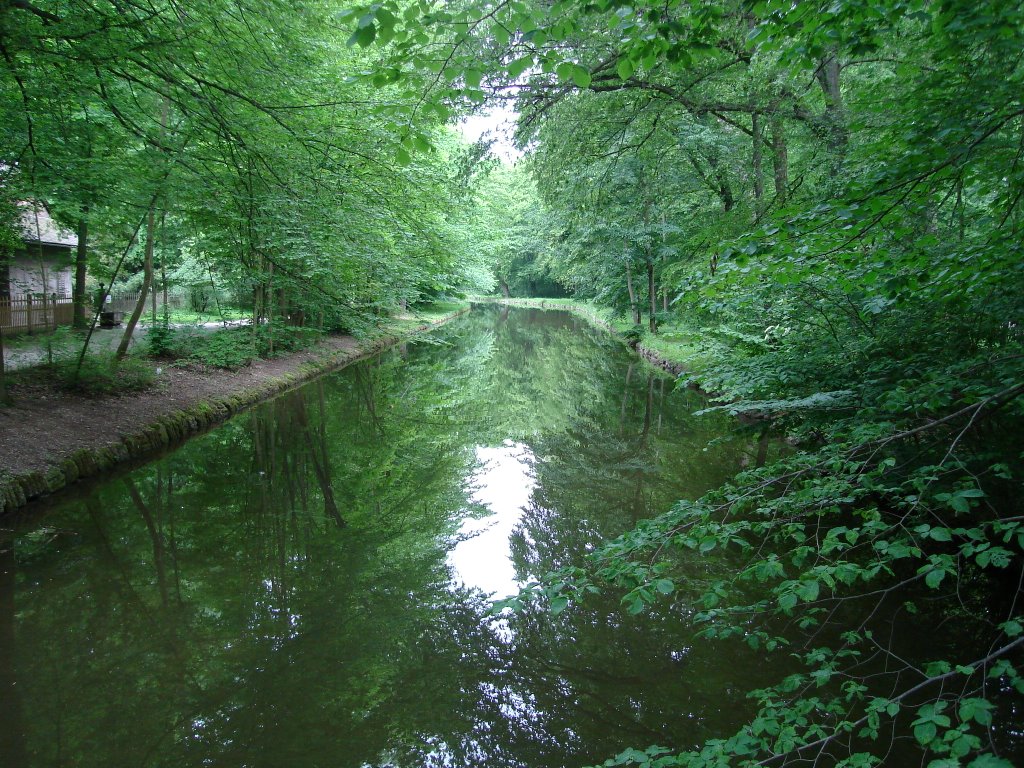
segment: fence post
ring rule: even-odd
[[[32,309],[32,298],[30,293],[26,295],[26,315],[27,335],[33,335]]]

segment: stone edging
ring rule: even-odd
[[[213,398],[164,416],[115,442],[94,448],[80,449],[47,470],[0,477],[0,515],[8,514],[36,499],[60,490],[80,480],[97,475],[131,461],[179,444],[240,412],[319,376],[376,353],[412,335],[438,326],[469,311],[467,307],[405,333],[380,337],[350,350],[330,353],[311,362],[302,364],[290,373],[270,379],[230,395]]]

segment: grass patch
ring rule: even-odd
[[[68,391],[73,391],[92,396],[100,396],[142,391],[150,388],[155,380],[156,374],[153,366],[145,360],[132,356],[127,356],[118,361],[112,353],[107,355],[86,355],[79,369],[77,358],[67,358],[56,361],[52,367],[58,386]]]
[[[371,338],[409,333],[413,332],[424,325],[439,322],[469,308],[469,301],[447,300],[410,307],[406,313],[391,317],[383,322],[370,334]]]
[[[201,325],[206,323],[226,321],[235,321],[250,318],[252,314],[251,310],[234,307],[222,307],[222,313],[215,310],[199,312],[184,308],[171,310],[167,316],[167,322],[176,325]],[[158,321],[154,324],[150,313],[144,314],[140,321],[141,325],[151,326],[164,324],[164,316],[162,311],[158,311]]]

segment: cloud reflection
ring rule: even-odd
[[[456,581],[465,587],[479,589],[486,595],[501,598],[518,592],[523,583],[517,580],[510,549],[510,536],[521,519],[536,486],[535,457],[527,445],[506,440],[500,447],[477,446],[475,450],[480,467],[471,479],[474,492],[471,501],[488,509],[491,513],[484,517],[467,517],[462,521],[458,534],[461,540],[450,552],[448,559]]]

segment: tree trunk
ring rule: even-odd
[[[88,323],[86,312],[86,289],[87,255],[88,222],[87,217],[89,209],[87,204],[82,210],[82,214],[79,220],[77,230],[78,243],[76,251],[75,270],[75,280],[73,288],[73,327],[77,329],[85,329]]]
[[[2,327],[2,318],[0,318],[0,405],[6,405],[10,403],[10,398],[7,391],[5,374],[4,343],[4,339]]]
[[[627,288],[629,297],[631,313],[634,325],[639,325],[641,322],[641,317],[635,289],[633,284],[631,267],[627,261],[626,277],[627,281]]]
[[[726,170],[723,166],[718,157],[714,154],[710,154],[707,159],[713,181],[710,185],[716,192],[722,202],[724,212],[730,212],[735,206],[735,200]]]
[[[146,301],[153,277],[153,259],[155,220],[154,203],[150,207],[147,217],[147,223],[146,240],[144,252],[144,276],[139,298],[126,327],[125,331],[116,353],[117,360],[123,359],[128,350],[134,330],[145,308]]]
[[[661,238],[662,244],[662,253],[661,260],[664,274],[667,250],[665,246],[667,242],[666,214],[663,212],[661,216],[662,234]],[[663,282],[661,288],[663,312],[667,314],[669,306],[667,288]]]
[[[155,275],[153,288],[150,293],[151,299],[151,316],[152,324],[155,326],[157,322],[157,292],[155,282]]]
[[[777,203],[781,206],[785,204],[787,198],[788,182],[788,153],[782,121],[777,117],[773,117],[770,123],[773,154],[773,164]]]
[[[272,357],[274,352],[273,329],[272,320],[273,322],[273,286],[274,266],[273,262],[270,262],[268,272],[268,284],[265,297],[265,303],[267,315],[268,335],[268,356]]]
[[[655,272],[654,263],[652,258],[648,258],[647,263],[648,286],[649,304],[649,329],[652,334],[657,334],[657,322],[656,318],[657,308],[657,298],[655,282]]]
[[[823,93],[825,102],[825,126],[827,133],[826,142],[830,151],[839,156],[844,155],[848,141],[840,83],[841,66],[838,58],[834,53],[830,53],[822,61],[816,72],[816,76]]]
[[[764,182],[762,155],[762,140],[760,115],[755,111],[752,116],[752,160],[754,180],[754,205],[755,221],[761,217],[763,206]]]
[[[510,293],[509,286],[503,278],[499,278],[499,282],[501,291],[504,298],[510,298]]]

